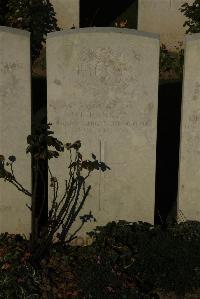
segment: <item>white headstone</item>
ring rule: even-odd
[[[111,169],[103,173],[97,171],[91,174],[87,181],[92,187],[89,197],[80,215],[86,214],[91,210],[98,222],[84,225],[86,232],[98,225],[103,225],[112,220],[143,221],[153,223],[154,219],[155,162],[156,158],[156,135],[159,67],[159,38],[157,34],[144,33],[129,29],[107,28],[84,28],[77,30],[67,30],[62,32],[47,34],[47,73],[48,121],[53,123],[52,129],[57,137],[65,142],[73,142],[81,139],[82,145],[80,151],[85,159],[92,159],[91,153],[96,154],[97,159],[105,162]],[[63,182],[66,177],[69,158],[69,151],[58,159],[49,161],[54,176]],[[58,190],[63,192],[64,185]]]
[[[179,42],[183,42],[184,38],[185,32],[189,27],[183,27],[184,22],[187,20],[183,13],[179,9],[186,1],[190,5],[195,1],[193,0],[138,0],[138,25],[137,29],[143,31],[152,32],[160,34],[160,42],[165,44],[169,50],[173,51],[177,51],[175,47],[179,46]]]
[[[200,220],[200,33],[186,36],[186,42],[184,64],[183,94],[182,107],[182,113],[180,153],[179,180],[179,191],[178,202],[179,208],[187,219],[192,220]]]
[[[0,154],[7,158],[12,155],[16,156],[16,161],[13,166],[14,174],[16,178],[24,187],[30,191],[31,185],[31,157],[26,155],[26,148],[27,144],[26,140],[27,136],[31,131],[31,91],[30,84],[31,80],[30,75],[30,36],[29,32],[12,28],[4,27],[0,27],[0,131]],[[17,188],[9,182],[5,182],[1,177],[0,182],[0,232],[19,233],[30,234],[31,218],[30,210],[26,207],[26,203],[31,204],[31,198],[16,189]]]
[[[79,26],[79,0],[50,0],[54,8],[55,14],[56,12],[56,17],[58,22],[58,26],[62,29],[65,29],[70,28],[74,25],[77,29]]]

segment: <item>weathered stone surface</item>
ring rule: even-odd
[[[180,148],[179,185],[179,208],[188,220],[200,220],[200,147],[200,76],[200,33],[186,36],[186,42],[184,68],[183,94],[182,107],[181,139]]]
[[[30,191],[31,183],[31,161],[30,156],[27,156],[25,151],[27,145],[26,138],[31,129],[31,109],[30,74],[30,35],[28,32],[16,29],[4,27],[0,27],[0,130],[0,153],[7,158],[11,155],[16,156],[16,161],[13,166],[15,176],[18,181],[26,188]],[[30,222],[31,224],[30,212],[25,205],[30,202],[31,199],[18,190],[11,183],[0,180],[0,232],[19,233],[25,233],[27,236],[30,232]]]
[[[82,145],[80,150],[84,159],[91,159],[91,153],[96,154],[98,160],[104,161],[111,169],[103,173],[97,171],[91,174],[87,181],[92,187],[89,197],[80,215],[86,214],[91,210],[98,222],[84,225],[87,231],[98,225],[105,224],[110,221],[123,219],[129,221],[141,220],[153,223],[154,213],[155,165],[158,86],[159,62],[159,39],[157,34],[144,33],[129,29],[103,28],[86,28],[77,30],[66,30],[62,32],[48,34],[47,41],[47,65],[48,121],[54,123],[52,128],[57,137],[65,142],[73,142],[81,139]],[[59,189],[60,195],[64,193],[64,174],[68,173],[67,167],[69,163],[69,152],[65,152],[59,159],[49,161],[52,172],[62,184]]]

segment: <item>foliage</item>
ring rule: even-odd
[[[105,171],[110,168],[103,162],[99,162],[94,154],[92,154],[93,161],[82,159],[82,155],[79,151],[81,144],[80,140],[73,143],[66,143],[65,145],[55,137],[51,136],[54,132],[49,130],[51,124],[38,126],[33,130],[33,134],[28,136],[27,139],[28,146],[26,152],[32,154],[36,162],[34,169],[35,182],[33,189],[33,194],[24,188],[18,181],[14,175],[13,164],[16,160],[15,156],[10,156],[6,166],[10,166],[11,172],[7,171],[5,168],[5,159],[3,155],[0,156],[0,178],[10,182],[19,190],[32,198],[32,206],[28,208],[31,210],[33,223],[31,239],[32,241],[32,249],[34,253],[33,259],[36,261],[42,257],[52,244],[55,233],[62,227],[62,232],[56,235],[61,243],[68,243],[76,238],[77,233],[87,221],[92,219],[96,221],[91,212],[87,215],[79,216],[82,222],[79,228],[69,236],[69,230],[79,214],[83,206],[91,188],[91,185],[86,188],[85,181],[89,176],[92,171],[97,170]],[[58,158],[59,152],[63,152],[66,147],[70,152],[69,179],[65,181],[65,190],[62,197],[58,202],[58,191],[59,185],[56,177],[52,175],[52,173],[49,167],[51,186],[53,189],[53,195],[52,206],[49,212],[48,222],[42,233],[38,237],[37,230],[37,224],[40,219],[34,219],[35,215],[35,211],[37,187],[37,178],[40,171],[39,165],[39,161],[47,159]],[[75,149],[75,161],[72,161],[72,149]],[[56,150],[49,150],[48,147],[54,147]],[[85,170],[87,174],[83,176]],[[80,201],[80,194],[82,194],[82,197]]]
[[[27,30],[31,32],[31,36],[32,44],[31,42],[32,52],[32,63],[38,57],[45,41],[45,37],[47,33],[54,31],[58,31],[57,21],[55,17],[55,13],[52,5],[49,0],[1,0],[0,5],[0,25],[5,26],[17,28]]]
[[[182,81],[183,75],[184,54],[184,49],[177,47],[175,48],[178,50],[177,53],[171,53],[169,52],[164,44],[162,44],[160,48],[160,75],[162,72],[166,72],[171,70],[174,71],[178,78],[178,79]],[[183,43],[179,43],[179,46],[183,45],[181,44]]]
[[[195,0],[190,6],[188,3],[184,3],[179,9],[184,15],[185,17],[189,19],[190,20],[186,20],[183,25],[184,27],[186,26],[190,27],[186,30],[186,34],[189,33],[196,33],[200,32],[200,0]]]
[[[0,273],[0,298],[4,299],[6,298],[10,299],[13,298],[28,298],[32,299],[39,298],[40,291],[39,286],[39,276],[35,269],[30,265],[29,260],[30,253],[29,249],[28,242],[19,235],[9,235],[6,233],[0,236]]]
[[[161,294],[168,299],[168,294],[172,292],[181,298],[187,293],[197,298],[200,279],[200,259],[199,255],[200,243],[200,223],[196,221],[187,221],[171,227],[164,231],[158,226],[156,227],[150,224],[142,222],[135,223],[123,221],[109,223],[105,226],[96,228],[91,234],[94,238],[93,244],[89,246],[62,246],[58,242],[54,245],[40,262],[40,269],[34,269],[30,263],[31,254],[29,240],[24,240],[21,236],[4,234],[0,235],[0,285],[1,291],[0,298],[89,298],[135,298],[158,299]]]
[[[149,298],[137,288],[135,282],[127,277],[123,276],[123,274],[118,267],[115,266],[112,260],[111,260],[106,256],[100,255],[93,256],[93,260],[86,258],[84,260],[81,264],[77,266],[76,272],[79,278],[78,284],[82,291],[82,298],[100,298],[104,299],[109,298],[133,298],[137,299],[142,298]]]
[[[95,239],[93,245],[97,252],[113,261],[114,265],[119,266],[121,271],[127,275],[131,279],[137,279],[137,283],[143,290],[155,292],[159,290],[170,291],[175,292],[180,295],[197,290],[200,284],[200,260],[199,256],[200,244],[200,223],[188,221],[170,227],[166,230],[162,230],[159,226],[155,227],[149,224],[140,222],[136,223],[132,223],[124,221],[119,221],[118,223],[114,222],[110,223],[103,227],[98,227],[88,234]]]
[[[19,235],[13,235],[6,233],[0,235],[0,298],[5,299],[24,299],[64,298],[70,298],[75,296],[77,293],[76,279],[71,268],[68,266],[68,257],[66,253],[61,253],[62,247],[54,249],[41,261],[40,265],[41,265],[40,269],[35,269],[30,262],[31,253],[30,248],[30,241],[24,239]]]

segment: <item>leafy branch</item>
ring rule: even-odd
[[[56,138],[50,135],[54,134],[54,132],[50,130],[51,123],[45,125],[40,125],[40,127],[35,127],[33,134],[28,136],[27,139],[28,146],[25,152],[32,154],[36,162],[34,167],[35,181],[32,194],[21,185],[15,178],[13,168],[13,164],[16,160],[15,156],[10,156],[6,165],[11,167],[11,173],[5,169],[5,159],[3,155],[0,155],[0,178],[10,182],[20,191],[32,198],[32,206],[27,208],[31,209],[33,222],[32,229],[32,249],[34,253],[34,259],[37,260],[42,257],[44,253],[48,250],[53,242],[53,238],[56,232],[62,227],[61,233],[56,234],[62,244],[71,242],[75,238],[77,233],[87,221],[96,220],[90,211],[87,215],[80,216],[81,222],[80,227],[71,234],[68,233],[80,212],[87,198],[91,188],[91,186],[86,187],[85,182],[90,175],[92,171],[96,170],[105,171],[110,168],[103,162],[99,162],[94,154],[92,154],[93,161],[88,160],[84,160],[79,150],[81,146],[81,141],[79,140],[73,143],[68,143],[64,144]],[[48,221],[40,236],[37,235],[37,226],[41,216],[41,212],[36,220],[34,219],[35,213],[37,186],[37,178],[39,173],[42,174],[39,165],[39,161],[59,157],[59,152],[64,152],[65,148],[70,152],[69,179],[65,181],[65,188],[63,196],[59,200],[58,197],[59,184],[57,178],[52,173],[48,166],[48,170],[50,175],[50,186],[53,190],[53,196],[52,205],[48,215]],[[75,150],[75,158],[72,162],[72,150]],[[55,148],[55,150],[48,150],[50,146]],[[45,185],[44,177],[42,177],[43,185]],[[85,176],[81,173],[87,171]]]

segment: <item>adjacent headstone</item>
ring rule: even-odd
[[[196,220],[200,221],[200,33],[190,35],[186,36],[186,40],[184,68],[183,93],[182,108],[181,138],[180,151],[179,188],[178,204],[180,210],[185,217],[182,219]]]
[[[54,8],[55,14],[56,12],[56,17],[58,22],[58,26],[62,29],[67,29],[73,27],[73,24],[77,29],[79,26],[79,0],[50,0]]]
[[[159,64],[159,35],[141,32],[131,29],[103,28],[84,28],[75,30],[66,30],[62,32],[47,34],[47,87],[48,109],[48,121],[53,123],[52,129],[57,137],[64,142],[73,142],[81,139],[82,145],[80,151],[85,159],[92,159],[91,153],[95,154],[98,160],[104,161],[111,169],[103,173],[96,171],[86,181],[93,186],[80,215],[84,215],[91,210],[98,222],[92,223],[87,223],[80,233],[91,230],[97,225],[103,225],[111,221],[123,220],[132,221],[145,221],[153,223],[154,217],[154,205],[157,113]],[[66,151],[61,157],[50,161],[50,166],[52,173],[62,184],[59,188],[59,197],[64,193],[64,186],[69,163],[69,152]],[[81,222],[78,218],[74,227],[78,227]],[[48,193],[52,195],[52,189]]]
[[[13,165],[14,174],[19,183],[31,192],[31,161],[30,156],[26,156],[27,136],[31,131],[31,113],[30,62],[30,36],[29,32],[12,28],[4,27],[0,27],[0,154],[5,156],[6,159],[12,155],[16,156],[16,161]],[[21,192],[13,185],[7,181],[5,182],[1,177],[0,182],[0,233],[6,232],[13,233],[23,233],[28,236],[30,232],[31,222],[31,217],[30,210],[26,207],[26,203],[31,204],[31,198]]]
[[[160,34],[160,42],[165,44],[168,49],[172,51],[177,51],[176,46],[180,47],[179,42],[183,42],[185,33],[188,27],[183,27],[184,22],[187,20],[183,13],[179,9],[186,1],[190,6],[195,0],[186,0],[188,1],[182,0],[138,0],[138,25],[137,29],[143,31],[158,33]]]

